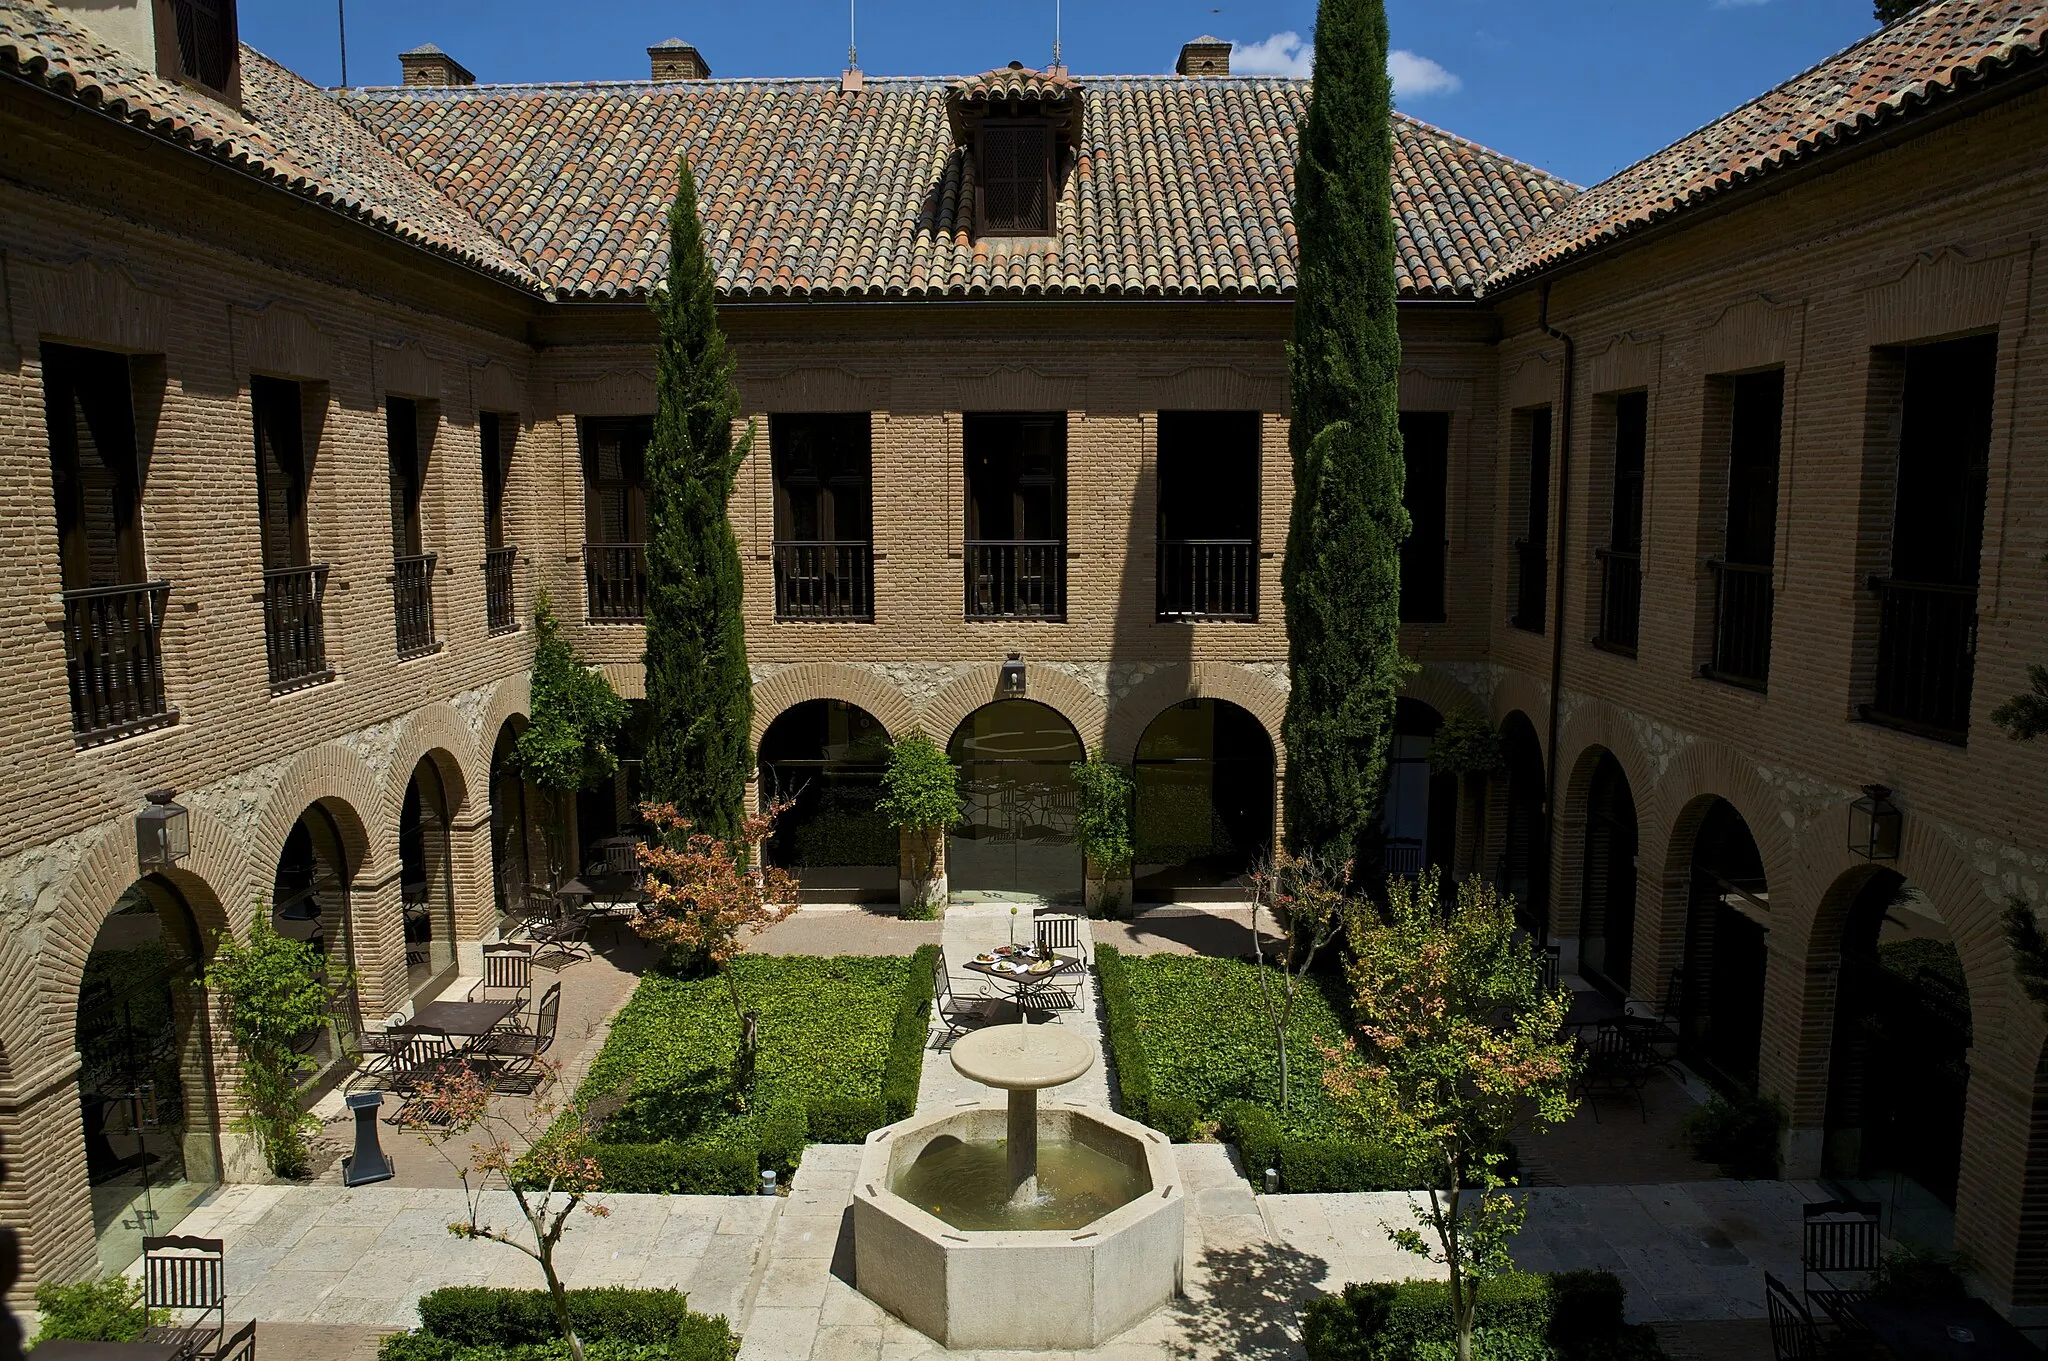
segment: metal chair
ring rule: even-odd
[[[501,942],[485,945],[482,950],[483,979],[469,991],[467,1001],[514,1001],[523,1006],[531,1000],[531,982],[534,948],[531,944],[517,942]]]
[[[1065,915],[1039,917],[1036,922],[1036,940],[1041,953],[1050,953],[1062,959],[1077,961],[1081,960],[1081,949],[1078,917]]]
[[[941,946],[935,958],[933,986],[934,990],[933,1015],[948,1032],[942,1047],[972,1027],[962,1022],[962,1017],[971,1017],[976,1025],[992,1020],[997,999],[990,997],[969,998],[964,1003],[953,993],[945,952]]]
[[[184,1357],[221,1356],[218,1344],[226,1334],[224,1240],[172,1235],[143,1239],[144,1279],[144,1304],[149,1311],[166,1311],[173,1316],[169,1322],[145,1328],[141,1340],[175,1346]]]
[[[529,914],[524,924],[527,935],[536,947],[531,960],[536,963],[546,954],[558,954],[567,959],[589,959],[592,953],[587,937],[589,921],[588,912],[568,908],[552,894],[529,890]]]
[[[1764,1275],[1767,1311],[1775,1361],[1819,1361],[1826,1355],[1810,1313],[1804,1303],[1773,1275],[1768,1272]]]
[[[1831,1200],[1803,1205],[1802,1265],[1804,1274],[1803,1284],[1807,1302],[1820,1308],[1839,1328],[1852,1333],[1864,1331],[1849,1312],[1849,1306],[1872,1295],[1881,1258],[1880,1205],[1877,1201]]]
[[[490,1058],[506,1060],[505,1067],[493,1083],[502,1083],[515,1067],[522,1070],[518,1076],[511,1079],[511,1088],[528,1093],[538,1089],[545,1071],[539,1061],[555,1040],[559,1022],[561,983],[555,982],[544,994],[536,1011],[534,1029],[499,1030],[488,1038],[485,1052]]]
[[[404,1048],[402,1017],[395,1015],[389,1018],[383,1030],[371,1031],[363,1023],[359,993],[351,986],[337,998],[331,1015],[342,1052],[354,1062],[355,1070],[343,1085],[346,1089],[358,1081],[379,1077],[388,1073]]]
[[[215,1361],[256,1361],[256,1349],[255,1342],[256,1320],[250,1319],[215,1351]]]
[[[1598,1023],[1578,1078],[1578,1094],[1600,1123],[1596,1096],[1628,1093],[1637,1099],[1642,1120],[1647,1123],[1647,1108],[1642,1089],[1650,1075],[1661,1063],[1649,1049],[1647,1023],[1625,1018]]]

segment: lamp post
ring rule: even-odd
[[[1897,860],[1901,842],[1902,811],[1891,800],[1892,790],[1880,784],[1864,785],[1864,796],[1852,802],[1849,807],[1848,848],[1865,859],[1875,861]]]

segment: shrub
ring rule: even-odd
[[[915,1110],[922,1072],[924,1051],[929,1037],[930,1013],[934,998],[934,975],[939,947],[925,944],[914,952],[900,990],[892,1023],[892,1031],[881,1083],[883,1124],[907,1118]]]
[[[791,1100],[783,1100],[762,1106],[750,1115],[748,1121],[757,1148],[760,1169],[773,1169],[785,1182],[797,1163],[808,1140],[807,1108],[804,1104]]]
[[[1280,1168],[1283,1135],[1277,1116],[1262,1106],[1245,1100],[1224,1105],[1220,1117],[1220,1131],[1223,1139],[1236,1145],[1246,1174],[1256,1185],[1260,1183],[1266,1168]]]
[[[1960,1300],[1968,1294],[1967,1279],[1973,1266],[1968,1254],[1943,1252],[1906,1243],[1884,1254],[1876,1274],[1875,1290],[1888,1298],[1905,1301],[1943,1303]]]
[[[1624,1291],[1617,1277],[1605,1272],[1568,1272],[1549,1275],[1513,1274],[1487,1280],[1480,1286],[1474,1355],[1494,1361],[1653,1361],[1663,1356],[1651,1329],[1628,1325],[1623,1318]],[[1325,1295],[1309,1304],[1301,1320],[1304,1345],[1310,1361],[1447,1361],[1456,1351],[1447,1282],[1431,1280],[1348,1285],[1340,1295]]]
[[[891,1122],[882,1099],[857,1096],[839,1096],[812,1101],[806,1112],[811,1141],[823,1143],[862,1143],[873,1130]]]
[[[1138,1015],[1130,993],[1124,959],[1120,951],[1108,945],[1095,946],[1097,984],[1105,1019],[1109,1049],[1124,1115],[1144,1123],[1150,1114],[1151,1084],[1146,1054],[1137,1034]]]
[[[34,1345],[57,1340],[119,1342],[134,1342],[148,1325],[167,1322],[169,1314],[159,1311],[154,1317],[143,1307],[141,1282],[120,1275],[68,1285],[47,1282],[37,1287],[34,1298],[42,1320]]]
[[[310,1158],[309,1136],[321,1127],[321,1121],[301,1106],[300,1084],[317,1066],[300,1042],[329,1023],[330,989],[347,986],[346,979],[322,981],[319,957],[310,945],[281,936],[272,927],[268,908],[260,901],[245,942],[224,933],[206,973],[207,987],[219,997],[222,1013],[242,1066],[241,1109],[231,1124],[234,1129],[253,1135],[271,1171],[282,1177],[305,1176]]]
[[[1775,1098],[1745,1095],[1730,1098],[1717,1092],[1705,1103],[1688,1113],[1683,1123],[1683,1134],[1697,1159],[1718,1164],[1727,1175],[1743,1179],[1775,1179],[1779,1174],[1780,1136],[1786,1119],[1783,1107]]]
[[[1282,1139],[1278,1155],[1283,1190],[1290,1193],[1312,1193],[1397,1190],[1418,1186],[1419,1177],[1394,1150],[1382,1145],[1340,1139],[1291,1137]]]
[[[1123,767],[1097,757],[1070,765],[1076,788],[1075,837],[1086,860],[1106,879],[1118,878],[1129,872],[1133,855],[1131,828],[1133,785],[1130,775]],[[1102,901],[1103,911],[1113,916],[1120,903],[1112,903],[1106,893]]]
[[[892,745],[882,780],[883,796],[876,806],[893,827],[912,830],[928,830],[950,826],[960,815],[957,771],[944,749],[922,731],[915,731]]]
[[[559,1338],[551,1303],[545,1291],[466,1286],[437,1289],[419,1300],[422,1329],[386,1338],[380,1348],[380,1361],[548,1361],[568,1355],[566,1343]],[[610,1287],[567,1291],[571,1319],[591,1361],[730,1361],[738,1348],[725,1318],[690,1311],[686,1296],[677,1291]]]

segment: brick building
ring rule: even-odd
[[[234,1082],[194,976],[215,938],[261,910],[357,972],[364,1013],[383,1017],[458,973],[548,864],[505,752],[526,713],[527,616],[543,590],[623,695],[641,694],[641,453],[654,400],[649,311],[678,151],[691,155],[755,444],[731,509],[746,568],[761,787],[799,796],[776,852],[815,894],[896,895],[895,849],[872,815],[880,742],[919,727],[953,746],[971,797],[948,854],[954,891],[1081,893],[1064,766],[1084,752],[1136,763],[1140,898],[1228,893],[1276,826],[1287,664],[1278,575],[1290,495],[1285,350],[1294,273],[1289,169],[1305,83],[1229,76],[1221,43],[1191,43],[1178,76],[1082,78],[1012,67],[969,79],[722,80],[684,43],[650,48],[650,82],[492,87],[431,45],[404,55],[401,87],[326,93],[236,43],[232,4],[0,2],[0,499],[0,754],[0,1100],[0,1216],[22,1228],[26,1284],[118,1263],[212,1183],[252,1172],[226,1121]],[[2048,881],[2048,753],[2001,737],[1987,715],[2048,652],[2048,472],[2039,234],[2048,206],[2040,0],[1941,0],[1589,191],[1397,114],[1395,128],[1410,511],[1403,643],[1420,664],[1401,709],[1386,823],[1390,858],[1500,878],[1574,970],[1675,1016],[1702,1070],[1785,1102],[1788,1171],[1910,1179],[2017,1316],[2048,1312],[2048,1024],[2018,989],[1996,923],[2009,897],[2039,904]],[[1429,734],[1458,708],[1501,727],[1509,768],[1472,790],[1428,769]],[[1910,1035],[1871,1028],[1895,946],[1930,962]],[[578,804],[570,863],[632,805],[632,766]],[[136,828],[156,790],[185,810],[190,848],[162,864]],[[1859,797],[1899,814],[1897,846],[1851,850]]]

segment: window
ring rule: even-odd
[[[1514,608],[1509,621],[1516,628],[1541,634],[1545,628],[1552,421],[1552,410],[1546,406],[1519,415],[1516,422],[1517,448],[1514,464],[1520,475],[1514,491],[1514,508],[1518,510],[1523,533],[1515,542],[1515,577]]]
[[[1977,631],[1976,601],[1988,481],[1998,337],[1983,335],[1882,353],[1876,366],[1880,378],[1898,393],[1899,420],[1889,572],[1875,583],[1880,603],[1875,693],[1864,716],[1949,741],[1963,741],[1968,725]]]
[[[1256,620],[1261,436],[1258,412],[1164,411],[1158,416],[1158,587],[1157,616],[1159,620],[1208,619]]]
[[[977,143],[979,207],[976,217],[982,234],[1031,236],[1051,234],[1054,193],[1053,128],[1048,122],[1022,119],[989,119],[980,126]]]
[[[217,92],[228,92],[237,75],[238,55],[234,0],[170,0],[175,19],[177,71],[169,74],[199,83]]]
[[[1729,433],[1723,554],[1707,564],[1713,575],[1714,615],[1711,658],[1703,672],[1713,678],[1762,689],[1768,679],[1774,594],[1773,578],[1783,400],[1783,371],[1774,369],[1720,380]]]
[[[427,459],[423,438],[424,413],[420,404],[406,397],[387,397],[387,444],[394,571],[394,590],[398,652],[402,659],[436,650],[432,596],[436,556],[424,549],[421,505]]]
[[[778,619],[869,619],[873,617],[872,578],[871,430],[869,413],[773,415],[769,422],[775,492],[776,609]]]
[[[1608,547],[1598,551],[1601,573],[1601,613],[1596,645],[1632,657],[1638,644],[1641,596],[1642,512],[1647,436],[1647,392],[1619,394],[1612,402],[1613,445]]]
[[[113,740],[176,720],[166,701],[162,672],[161,629],[170,583],[148,582],[142,530],[142,498],[145,452],[137,426],[137,361],[121,354],[50,344],[40,348],[63,600],[67,671],[75,739],[82,746]]]
[[[518,624],[513,585],[517,549],[506,541],[504,504],[518,418],[484,410],[478,416],[486,549],[485,576],[488,631],[494,634],[517,630]]]
[[[1448,469],[1451,415],[1447,412],[1401,411],[1399,415],[1406,471],[1403,499],[1411,520],[1410,533],[1401,545],[1401,587],[1400,618],[1402,622],[1435,623],[1446,620],[1446,574]]]
[[[266,645],[271,686],[279,691],[332,678],[325,654],[323,602],[327,567],[311,563],[307,509],[310,461],[307,456],[306,405],[300,383],[254,375],[251,385],[263,574]]]
[[[587,617],[598,622],[633,622],[644,618],[646,593],[645,545],[646,531],[646,453],[652,437],[652,416],[585,418],[580,424],[585,483]]]
[[[970,414],[964,418],[963,437],[966,468],[966,612],[969,618],[1064,618],[1065,569],[1065,453],[1066,419],[1063,412],[1007,415]]]

